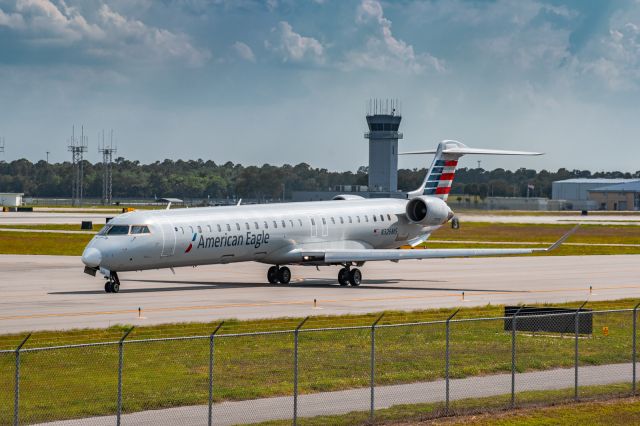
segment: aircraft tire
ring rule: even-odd
[[[287,284],[290,282],[291,276],[291,272],[289,268],[287,267],[281,267],[278,271],[278,280],[283,284]]]
[[[359,269],[355,268],[349,272],[349,283],[353,286],[359,286],[361,283],[362,275]]]
[[[277,266],[272,266],[268,269],[267,274],[267,278],[269,283],[272,284],[278,284],[279,280],[278,279],[278,275],[279,270]]]
[[[338,281],[341,286],[347,286],[349,283],[349,270],[346,268],[342,268],[339,270],[338,277]]]
[[[105,284],[104,289],[106,293],[111,293],[112,291],[111,287],[111,283],[110,281],[106,281]]]
[[[112,293],[118,293],[120,288],[120,286],[118,282],[113,282],[111,286]]]

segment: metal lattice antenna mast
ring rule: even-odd
[[[87,152],[88,141],[88,137],[84,135],[83,126],[81,128],[81,136],[79,141],[75,136],[75,129],[72,125],[72,135],[68,149],[72,154],[72,161],[74,176],[72,187],[72,202],[74,206],[78,206],[82,204],[83,192],[83,157],[85,152]]]
[[[5,139],[4,137],[0,137],[0,154],[4,154],[5,150]]]
[[[111,130],[110,137],[110,143],[108,147],[104,141],[104,129],[102,135],[102,146],[98,148],[103,157],[103,174],[102,197],[102,203],[105,205],[110,205],[112,201],[112,171],[113,155],[118,151],[113,145],[113,130]]]

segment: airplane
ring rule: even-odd
[[[291,280],[291,271],[286,265],[341,266],[336,279],[341,286],[359,286],[362,280],[361,268],[366,262],[399,260],[522,254],[550,251],[562,244],[576,229],[571,230],[548,248],[470,249],[399,249],[403,246],[415,247],[425,242],[434,231],[455,217],[447,202],[459,158],[464,155],[488,154],[493,155],[540,155],[542,153],[470,148],[458,141],[444,140],[434,150],[410,152],[403,154],[436,154],[420,187],[408,193],[406,199],[392,198],[367,199],[353,194],[343,194],[326,201],[170,209],[127,212],[112,219],[89,242],[82,255],[86,273],[95,276],[98,271],[107,279],[104,288],[107,293],[119,293],[120,287],[119,272],[203,265],[255,261],[270,265],[267,271],[267,281],[272,284],[288,284]]]

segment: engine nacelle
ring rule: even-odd
[[[426,226],[435,226],[444,224],[452,218],[454,214],[446,203],[442,199],[428,196],[419,196],[412,199],[406,204],[406,216],[410,222],[420,224]]]

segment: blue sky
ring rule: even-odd
[[[168,158],[198,158],[254,164],[308,163],[334,170],[354,170],[367,163],[364,114],[366,100],[373,97],[401,99],[403,117],[401,150],[431,149],[441,139],[457,139],[475,147],[539,150],[547,154],[538,158],[482,158],[483,167],[571,168],[636,171],[640,169],[640,0],[599,1],[517,0],[478,1],[278,0],[100,0],[0,0],[0,135],[6,138],[5,160],[23,157],[33,160],[43,159],[48,149],[52,161],[67,160],[66,144],[73,124],[84,125],[89,138],[88,160],[97,161],[98,132],[114,128],[119,154],[145,162]],[[426,159],[403,157],[401,167],[421,167]],[[463,165],[476,166],[475,159],[465,159]]]

